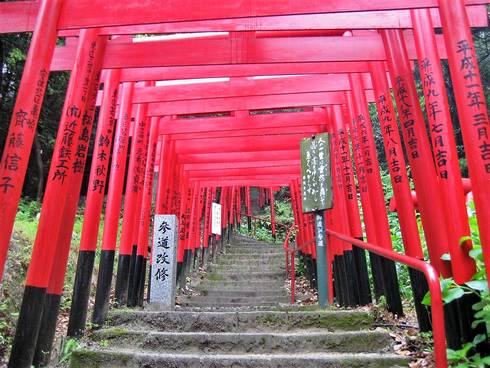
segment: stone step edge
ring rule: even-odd
[[[155,360],[169,362],[187,361],[191,362],[194,361],[202,363],[209,362],[222,362],[242,360],[252,363],[271,363],[275,361],[293,362],[298,363],[305,361],[322,363],[323,362],[338,362],[339,364],[353,362],[358,366],[357,364],[364,362],[383,362],[382,367],[390,367],[383,364],[403,364],[407,366],[408,360],[406,357],[390,353],[307,353],[285,354],[232,354],[228,355],[220,354],[200,354],[192,353],[188,354],[168,353],[143,353],[128,349],[113,349],[106,348],[95,351],[88,349],[80,349],[72,351],[72,367],[74,364],[87,363],[84,360],[84,355],[93,362],[96,357],[105,360],[109,358],[112,365],[115,359],[124,359],[125,362],[137,361],[143,359],[149,359],[155,362]],[[99,367],[99,365],[93,365],[93,367]]]

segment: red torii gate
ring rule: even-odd
[[[475,201],[479,223],[488,223],[488,181],[490,156],[486,137],[488,122],[485,103],[480,99],[483,95],[473,46],[463,2],[417,0],[395,2],[384,0],[334,2],[326,4],[319,2],[308,3],[294,2],[285,7],[278,4],[273,7],[265,2],[243,3],[227,6],[185,8],[176,3],[169,5],[156,2],[149,9],[134,3],[129,10],[118,4],[95,1],[66,2],[61,8],[61,1],[42,1],[26,66],[26,72],[22,81],[9,135],[25,133],[25,145],[18,156],[21,160],[12,163],[12,150],[5,150],[2,159],[2,169],[15,167],[21,175],[14,180],[3,171],[1,176],[3,192],[10,191],[8,200],[0,196],[2,220],[6,218],[6,228],[11,228],[12,208],[16,208],[26,167],[25,159],[29,151],[45,87],[57,31],[78,28],[104,26],[123,26],[129,24],[157,23],[164,21],[198,21],[246,16],[289,16],[297,14],[404,9],[413,9],[440,6],[442,26],[457,97],[458,109],[462,122],[469,121],[464,117],[472,117],[473,125],[461,123],[475,195]],[[62,258],[67,248],[62,246],[76,209],[77,190],[72,189],[71,198],[63,187],[64,181],[68,174],[64,167],[68,164],[83,168],[84,160],[78,161],[67,159],[60,154],[62,148],[67,148],[61,138],[67,134],[81,142],[90,131],[96,93],[98,70],[102,67],[123,67],[120,61],[106,56],[119,47],[124,48],[124,43],[107,42],[108,53],[103,57],[106,42],[99,37],[99,29],[80,31],[81,42],[73,71],[57,145],[52,165],[54,177],[60,178],[57,184],[50,183],[47,189],[46,202],[42,212],[40,226],[33,255],[33,261],[45,256],[47,262],[40,267],[33,262],[29,270],[28,280],[11,361],[16,366],[29,366],[33,354],[24,354],[23,348],[34,346],[45,294],[56,293],[63,283],[64,269],[54,269],[50,278],[51,266],[55,256]],[[402,125],[416,188],[420,193],[420,207],[425,233],[432,237],[434,246],[428,246],[435,253],[430,257],[439,270],[447,275],[452,271],[456,279],[463,283],[472,273],[471,261],[466,255],[467,249],[461,248],[454,242],[460,231],[466,233],[462,211],[458,210],[455,215],[446,209],[451,202],[457,204],[448,208],[461,208],[460,196],[448,197],[448,193],[460,193],[462,186],[458,181],[458,169],[447,165],[442,165],[439,156],[437,166],[448,166],[444,169],[453,176],[438,200],[436,184],[446,175],[440,169],[437,174],[428,178],[429,190],[420,185],[422,176],[431,172],[432,165],[430,148],[421,124],[423,120],[414,88],[409,60],[417,57],[406,52],[401,31],[381,31],[381,37],[364,36],[365,41],[378,43],[383,54],[360,56],[361,60],[378,61],[387,59]],[[380,203],[380,186],[376,175],[377,167],[372,168],[375,155],[371,138],[363,82],[358,75],[351,75],[351,92],[329,95],[325,92],[305,97],[303,93],[272,96],[264,104],[257,98],[239,98],[246,103],[240,107],[239,99],[225,102],[217,99],[181,103],[176,106],[166,103],[140,104],[136,112],[135,135],[143,148],[146,141],[150,143],[145,165],[139,168],[146,178],[156,151],[158,133],[156,117],[166,115],[266,108],[281,108],[294,106],[313,106],[336,105],[329,110],[330,120],[341,121],[338,105],[348,105],[347,114],[351,132],[355,148],[355,155],[363,209],[365,213]],[[225,49],[222,58],[204,59],[203,63],[252,62],[257,63],[290,61],[293,69],[296,63],[309,63],[360,58],[355,53],[347,52],[336,55],[326,52],[318,56],[303,58],[298,45],[298,53],[290,56],[261,53],[247,55],[231,54]],[[437,97],[444,87],[437,78],[440,74],[439,57],[445,55],[445,50],[434,47],[437,43],[432,27],[424,30],[421,23],[413,22],[415,36],[423,36],[423,43],[417,47],[419,61],[428,60],[424,72],[435,79],[435,86],[426,90],[426,98],[432,103],[431,97]],[[269,52],[279,51],[276,47],[284,42],[304,43],[305,49],[316,42],[312,37],[297,37],[301,40],[277,38],[243,38],[238,35],[232,35],[233,43],[243,51],[250,47],[260,48],[270,47]],[[435,112],[431,123],[436,129],[433,139],[436,145],[446,141],[443,160],[453,165],[455,157],[452,151],[450,129],[437,120]],[[388,83],[374,86],[379,113],[387,127],[394,116],[389,96]],[[28,27],[30,14],[37,14],[38,3],[34,2],[2,3],[0,9],[10,9],[18,17],[16,23],[21,24],[20,18],[24,17],[23,24]],[[366,218],[370,242],[389,247],[385,240],[386,230]],[[208,152],[204,146],[183,147],[179,140],[168,140],[169,144],[175,146],[169,152],[190,157],[198,152]],[[153,71],[154,75],[169,73],[174,66],[158,69],[170,61],[182,66],[177,58],[166,59],[166,55],[150,65],[135,63],[143,60],[136,58],[134,66],[158,66]],[[45,247],[49,232],[43,230],[47,220],[51,215],[60,249]],[[443,250],[437,244],[445,239],[450,246],[453,269],[449,270],[439,258]],[[246,75],[246,70],[259,70],[249,66],[220,65],[221,70],[209,68],[207,73],[226,74],[226,67]],[[221,39],[203,41],[188,41],[187,45],[206,45],[211,48],[224,46]],[[69,198],[64,210],[56,212],[50,206],[56,194],[58,201]],[[358,36],[327,40],[322,46],[329,42],[356,45]],[[120,108],[120,117],[131,116],[131,98],[127,97],[126,108]],[[394,185],[399,183],[400,167],[393,165],[390,169]],[[254,182],[253,178],[245,180],[228,179],[222,183],[239,185]],[[490,235],[480,226],[483,249],[487,249]],[[26,316],[26,309],[32,300],[38,300],[37,311]],[[149,49],[147,44],[125,51],[129,55]],[[230,153],[235,139],[215,138],[215,142],[227,143]],[[336,182],[340,185],[335,190],[342,194],[342,183],[349,183],[346,179],[339,176]],[[292,134],[295,138],[284,142],[282,147],[287,151],[288,144],[296,144],[299,136]],[[411,17],[426,17],[431,14],[418,10],[411,13]],[[72,187],[77,188],[79,178],[75,175],[68,177]],[[256,182],[271,187],[280,183],[261,179]],[[435,210],[431,208],[429,194],[435,194]],[[450,220],[459,222],[454,231],[447,226]],[[85,157],[88,145],[76,152]],[[466,4],[485,4],[485,1],[467,1]],[[41,30],[46,36],[46,42],[39,41]],[[423,45],[430,45],[425,57],[422,49]],[[387,68],[382,67],[377,76],[383,76]],[[335,127],[341,138],[342,124]],[[263,142],[261,148],[266,150],[272,146]],[[190,67],[181,67],[180,72],[191,71]],[[378,63],[368,63],[369,68],[376,68]],[[308,65],[305,69],[314,70],[315,65]],[[443,219],[437,219],[442,210]],[[67,221],[61,222],[61,213]],[[83,13],[86,17],[72,16]],[[148,117],[152,117],[151,124],[147,123]],[[299,105],[293,100],[303,100]],[[202,67],[194,67],[195,73]],[[38,88],[26,88],[31,84]],[[389,140],[394,138],[387,132]],[[24,335],[30,328],[32,333]],[[332,64],[325,64],[326,70]],[[466,84],[470,78],[473,84]],[[212,182],[202,181],[210,186]],[[242,147],[245,148],[245,142],[241,141]],[[446,100],[438,100],[441,105]],[[184,28],[190,24],[181,24]],[[342,153],[342,144],[338,148]],[[174,46],[179,42],[171,42]],[[126,130],[130,129],[126,123]]]

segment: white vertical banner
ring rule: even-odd
[[[154,309],[163,310],[173,310],[175,305],[175,297],[177,264],[178,221],[176,215],[163,215],[157,214],[154,217],[153,240],[151,268],[150,304]]]
[[[212,202],[212,216],[211,221],[212,219],[212,226],[211,233],[217,235],[221,235],[221,215],[222,213],[221,208],[222,206],[220,204]]]

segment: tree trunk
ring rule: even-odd
[[[34,145],[35,157],[38,173],[39,181],[38,179],[37,196],[37,201],[41,201],[43,193],[44,185],[44,169],[41,150],[41,146],[39,142],[38,135],[36,134],[34,141]]]

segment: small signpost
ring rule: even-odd
[[[221,235],[221,215],[222,213],[221,208],[221,204],[215,203],[213,201],[212,206],[212,216],[211,220],[212,222],[212,226],[211,233],[217,235]]]
[[[175,305],[176,274],[177,266],[177,257],[178,221],[176,215],[162,215],[156,214],[154,217],[154,230],[151,265],[151,277],[150,304],[154,309],[163,310],[173,310]]]
[[[331,167],[330,156],[330,145],[328,132],[311,137],[303,139],[301,143],[302,197],[303,212],[315,212],[316,249],[317,255],[316,261],[317,267],[319,304],[322,309],[327,306],[329,292],[327,279],[328,277],[326,241],[325,231],[324,210],[333,207],[332,196]]]

